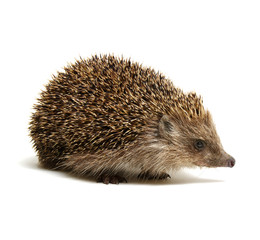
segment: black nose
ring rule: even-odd
[[[231,158],[227,160],[227,167],[231,167],[230,168],[234,167],[235,163],[235,160],[232,156]]]

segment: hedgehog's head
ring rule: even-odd
[[[159,136],[164,143],[167,144],[167,149],[169,157],[167,161],[171,161],[171,154],[177,165],[191,167],[191,166],[208,167],[232,167],[236,164],[234,158],[229,155],[224,151],[210,114],[207,110],[197,115],[192,115],[184,117],[182,113],[174,115],[176,116],[163,115],[159,122]]]

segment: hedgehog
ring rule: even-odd
[[[40,163],[45,168],[68,171],[76,175],[91,177],[100,182],[117,184],[121,182],[127,182],[127,178],[148,179],[168,179],[174,171],[184,167],[234,167],[235,159],[224,151],[211,116],[210,112],[204,108],[202,98],[194,92],[185,93],[173,85],[172,81],[159,72],[151,68],[124,58],[111,55],[95,55],[88,59],[81,58],[73,64],[69,64],[64,70],[55,74],[40,95],[34,109],[29,126],[30,135]]]

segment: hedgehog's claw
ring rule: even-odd
[[[113,184],[117,184],[125,182],[126,184],[127,182],[127,180],[125,178],[118,175],[114,175],[102,174],[97,180],[97,182],[103,182],[105,184],[109,184],[109,183]]]

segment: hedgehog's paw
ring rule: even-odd
[[[118,175],[114,175],[102,174],[97,180],[97,182],[103,182],[105,184],[110,184],[108,183],[116,184],[123,183],[123,182],[127,183],[127,180],[123,177]]]
[[[147,171],[145,172],[141,172],[138,176],[139,179],[155,180],[157,179],[161,180],[169,178],[170,178],[172,177],[168,174],[163,172],[164,173],[154,174],[150,173],[152,172]]]
[[[161,180],[169,178],[171,178],[171,176],[169,174],[165,173],[161,173],[160,176],[159,174],[157,178]]]

